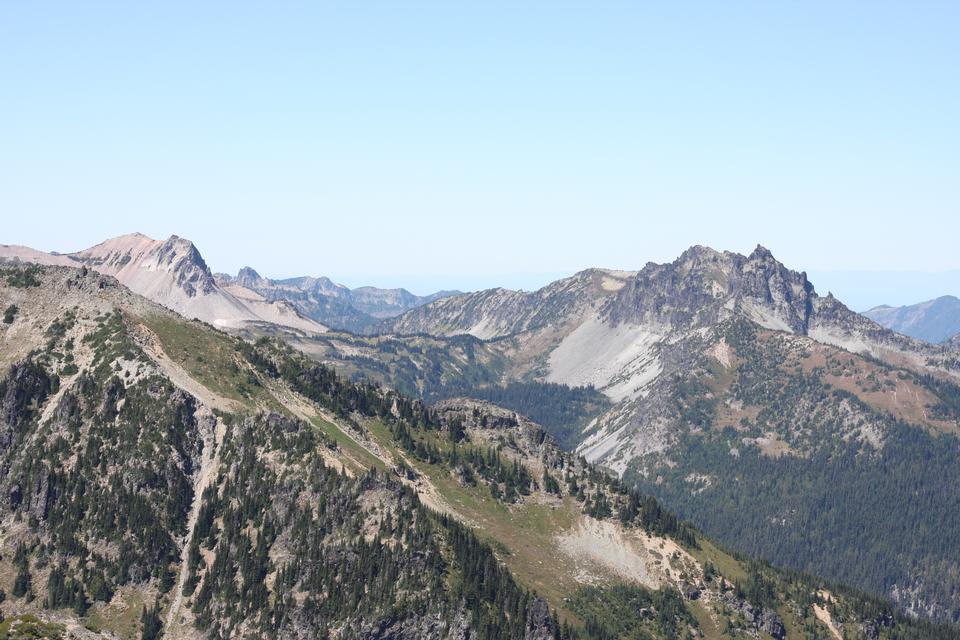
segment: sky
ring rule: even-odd
[[[193,239],[214,270],[233,272],[247,264],[270,277],[325,274],[349,285],[405,286],[420,293],[442,288],[472,289],[499,285],[530,288],[590,266],[639,269],[648,261],[667,262],[695,243],[747,253],[761,243],[791,268],[819,274],[818,288],[858,299],[851,307],[915,301],[923,286],[960,295],[960,2],[842,2],[483,2],[283,2],[259,3],[5,2],[0,11],[0,242],[67,252],[134,230],[159,238],[174,234]]]

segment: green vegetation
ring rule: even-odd
[[[641,586],[624,584],[611,587],[588,587],[580,589],[571,599],[571,608],[585,623],[585,629],[590,636],[599,640],[646,640],[652,637],[679,638],[692,638],[691,629],[697,629],[699,625],[696,619],[687,608],[681,595],[674,589],[668,588],[652,591]]]
[[[273,415],[236,422],[222,452],[223,466],[214,486],[204,493],[200,516],[190,544],[190,575],[186,591],[201,628],[217,638],[235,637],[247,631],[277,637],[290,636],[292,627],[304,624],[320,637],[343,625],[404,628],[411,634],[434,615],[452,625],[460,612],[469,613],[479,638],[517,638],[534,622],[554,629],[557,638],[569,638],[573,632],[559,624],[532,594],[521,588],[496,560],[492,551],[461,524],[425,510],[409,488],[375,471],[351,479],[322,464],[316,432],[300,423]],[[281,544],[283,562],[273,563],[270,551]],[[214,558],[208,564],[200,550],[212,550]],[[266,589],[267,576],[273,576],[272,595]],[[294,598],[295,593],[307,594],[305,600]]]
[[[283,345],[263,340],[254,345],[243,346],[241,350],[247,360],[267,377],[279,378],[303,395],[348,421],[355,414],[378,420],[387,427],[398,447],[422,462],[461,470],[463,483],[470,484],[473,477],[483,479],[496,499],[511,502],[530,490],[533,480],[524,465],[503,460],[498,451],[456,446],[462,428],[457,419],[444,421],[421,401],[408,399],[398,393],[367,383],[354,383],[343,379],[333,369],[312,362]],[[592,493],[577,492],[580,500],[587,500],[586,513],[604,518],[613,514],[611,505],[604,505],[608,494],[616,497],[618,514],[622,524],[634,524],[654,533],[671,536],[687,544],[696,545],[693,530],[664,509],[652,498],[631,490],[618,479],[591,467],[586,475]],[[518,425],[514,417],[490,417],[477,413],[473,416],[485,427],[508,429]],[[576,459],[568,455],[560,464],[561,470]],[[542,431],[538,437],[542,443],[547,434]]]
[[[419,398],[428,403],[461,396],[484,400],[521,413],[545,427],[565,449],[574,449],[579,432],[591,419],[610,406],[609,400],[593,387],[571,387],[561,384],[526,381],[502,382],[506,360],[497,346],[467,335],[440,337],[421,335],[403,337],[381,336],[364,337],[337,333],[331,333],[311,339],[304,347],[311,353],[321,346],[329,358],[337,360],[337,370],[356,382],[372,382],[386,385],[411,398]],[[353,355],[343,355],[347,350]]]
[[[42,268],[36,265],[28,265],[23,267],[11,267],[0,270],[0,274],[4,277],[8,286],[19,288],[25,288],[38,287],[42,284],[38,277]]]
[[[3,317],[3,322],[6,324],[12,324],[14,321],[19,309],[16,304],[11,304],[5,309]]]
[[[172,588],[178,553],[176,537],[182,533],[192,495],[190,476],[198,459],[194,400],[160,377],[147,377],[127,386],[114,374],[109,362],[118,357],[136,360],[143,355],[128,341],[121,316],[110,314],[101,318],[98,328],[87,337],[96,354],[94,369],[80,375],[58,401],[55,421],[42,427],[36,424],[37,409],[56,384],[41,364],[43,357],[19,364],[0,386],[0,392],[21,400],[10,409],[17,429],[15,439],[0,448],[0,462],[8,471],[9,510],[29,523],[28,538],[20,543],[15,560],[17,569],[13,597],[28,597],[31,591],[45,594],[43,604],[52,609],[69,608],[82,617],[93,602],[108,602],[116,590],[126,584],[152,582],[162,594]],[[46,564],[51,567],[43,584],[38,584],[33,575]],[[116,552],[105,552],[109,544]]]
[[[243,367],[237,352],[246,344],[197,321],[188,321],[172,315],[159,314],[145,317],[141,320],[156,334],[166,355],[206,388],[227,399],[235,401],[249,408],[264,406],[279,410],[279,405],[248,367]]]
[[[21,615],[0,621],[0,640],[62,640],[65,636],[65,625],[44,622],[31,615]]]
[[[950,435],[936,435],[873,410],[853,395],[824,383],[819,369],[809,373],[783,365],[789,360],[776,344],[764,343],[748,323],[733,324],[725,336],[741,361],[732,385],[732,396],[742,404],[762,407],[754,419],[720,429],[711,428],[718,402],[716,393],[707,400],[696,378],[678,383],[677,402],[685,421],[709,427],[703,431],[682,433],[672,466],[659,466],[654,478],[629,470],[624,480],[655,496],[726,545],[782,565],[853,585],[875,594],[917,588],[924,599],[941,607],[936,613],[946,619],[960,621],[960,496],[953,481],[960,475],[960,439]],[[801,455],[770,456],[744,439],[773,432]],[[850,431],[850,425],[875,424],[884,437],[879,449]],[[690,477],[714,480],[691,485]],[[957,396],[941,393],[944,403]],[[953,409],[945,405],[941,411],[948,415]]]
[[[563,449],[572,450],[578,444],[582,428],[594,417],[610,406],[609,400],[600,392],[591,386],[583,387],[571,387],[562,384],[535,382],[511,382],[504,385],[471,386],[461,383],[448,384],[438,388],[428,390],[424,397],[429,403],[440,399],[462,396],[488,401],[499,406],[516,411],[545,427]]]
[[[159,640],[162,636],[162,622],[160,616],[160,610],[159,603],[155,603],[153,607],[144,607],[141,616],[141,640]]]
[[[128,637],[157,640],[174,599],[188,512],[198,497],[199,516],[187,543],[183,602],[207,637],[468,637],[480,639],[677,638],[697,629],[712,637],[747,637],[762,628],[779,629],[778,611],[800,637],[824,637],[811,607],[825,605],[851,638],[871,624],[881,639],[946,638],[953,629],[913,623],[892,613],[890,604],[836,588],[837,602],[825,603],[816,594],[824,585],[808,577],[730,556],[645,494],[549,443],[547,432],[483,405],[447,403],[435,408],[372,384],[351,382],[278,343],[241,343],[197,323],[160,327],[164,349],[199,381],[217,380],[226,395],[234,383],[247,384],[232,413],[216,412],[224,428],[208,487],[197,497],[193,485],[216,420],[168,379],[151,373],[150,361],[127,332],[133,317],[114,312],[96,318],[96,327],[80,339],[94,351],[93,365],[61,382],[55,371],[66,372],[77,314],[69,312],[47,327],[44,347],[10,369],[0,381],[3,415],[0,424],[0,516],[14,525],[4,545],[3,570],[11,590],[4,609],[32,606]],[[582,522],[584,515],[618,522],[628,529],[671,537],[704,562],[706,581],[723,603],[697,601],[700,576],[675,553],[665,560],[683,570],[681,590],[647,590],[610,581],[578,592],[573,569],[559,569],[555,535]],[[294,390],[323,408],[310,423],[262,409],[277,391]],[[55,637],[64,630],[21,615],[0,625],[0,640],[6,637]],[[442,515],[425,507],[413,489],[426,478],[459,516]],[[333,454],[345,463],[345,471],[325,463]],[[685,402],[693,408],[697,393],[688,391]]]
[[[435,397],[434,392],[442,393],[445,388],[477,388],[499,384],[506,362],[505,358],[491,345],[471,336],[465,335],[443,338],[422,335],[397,338],[390,336],[372,336],[368,337],[332,332],[303,341],[305,350],[314,354],[318,350],[325,352],[329,358],[337,360],[337,369],[356,382],[370,382],[385,384],[409,397]]]

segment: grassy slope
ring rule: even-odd
[[[567,608],[566,599],[582,586],[569,559],[558,547],[556,537],[573,527],[581,514],[581,506],[569,496],[549,503],[528,502],[511,506],[495,500],[484,486],[461,486],[444,466],[426,464],[403,454],[384,425],[375,420],[367,420],[362,425],[371,441],[387,454],[381,459],[362,446],[349,431],[318,413],[312,419],[314,425],[338,446],[337,457],[349,468],[356,472],[374,466],[383,471],[399,460],[424,476],[459,517],[470,524],[484,540],[491,544],[501,559],[521,583],[541,595],[566,618],[576,622],[576,616]],[[236,356],[233,339],[199,324],[159,317],[145,319],[163,344],[166,353],[205,386],[248,407],[272,407],[280,403]],[[731,581],[746,576],[743,566],[728,553],[704,539],[700,549],[690,551],[699,562],[710,561]],[[707,606],[696,602],[690,607],[707,637],[724,637]],[[788,612],[780,612],[789,628],[798,624]],[[441,439],[433,439],[433,443],[441,449],[450,446]],[[617,580],[611,577],[603,584],[613,584]]]

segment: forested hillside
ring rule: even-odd
[[[895,599],[909,612],[938,619],[960,621],[960,557],[950,532],[960,530],[956,493],[949,483],[956,477],[960,431],[958,360],[950,344],[935,346],[894,333],[849,309],[832,295],[820,296],[804,273],[788,269],[761,246],[747,256],[696,246],[667,264],[649,264],[632,275],[587,271],[530,293],[495,290],[447,298],[395,319],[394,328],[433,334],[381,336],[362,345],[320,337],[330,348],[304,351],[353,375],[374,375],[387,385],[415,379],[408,391],[430,398],[451,392],[491,400],[537,417],[562,443],[653,495],[732,547],[797,569],[810,571]],[[392,344],[390,354],[378,354],[378,344]]]
[[[906,607],[921,614],[952,619],[960,617],[957,574],[960,569],[960,500],[953,481],[960,473],[960,442],[958,428],[960,388],[950,382],[897,369],[802,339],[793,339],[763,330],[747,322],[733,322],[722,331],[729,367],[705,356],[690,376],[676,377],[664,402],[675,406],[682,429],[667,451],[633,461],[624,478],[657,496],[728,544],[775,562],[847,582],[879,594],[890,594]],[[892,402],[899,395],[909,403]]]
[[[2,332],[0,399],[0,637],[163,638],[570,638],[784,637],[955,638],[955,630],[903,618],[890,604],[817,579],[732,556],[651,498],[556,445],[544,429],[516,413],[480,401],[452,399],[430,406],[374,384],[350,382],[278,341],[245,342],[151,305],[104,276],[67,269],[10,273],[0,286],[0,301],[19,310]]]

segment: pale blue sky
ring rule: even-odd
[[[194,239],[215,270],[233,271],[248,263],[267,275],[327,274],[349,284],[407,284],[414,289],[535,284],[591,265],[638,269],[649,260],[666,262],[694,243],[747,252],[760,242],[791,267],[813,271],[942,271],[960,268],[960,2],[727,2],[681,3],[454,2],[232,3],[41,2],[0,3],[0,241],[69,252],[133,229],[161,238],[173,233]]]

